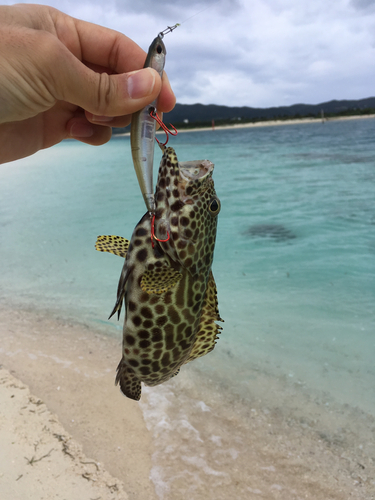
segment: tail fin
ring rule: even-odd
[[[141,396],[141,383],[135,374],[132,368],[128,366],[123,358],[122,358],[117,368],[117,373],[115,383],[120,385],[120,388],[123,394],[129,398],[134,400],[139,401]]]

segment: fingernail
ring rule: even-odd
[[[149,68],[144,68],[144,69],[131,73],[127,81],[128,88],[128,92],[129,96],[133,99],[138,99],[144,97],[146,97],[152,93],[155,83],[155,71]]]
[[[71,126],[70,131],[70,135],[75,138],[86,138],[90,137],[94,134],[94,130],[92,126],[86,123],[75,123]]]

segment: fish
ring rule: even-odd
[[[222,321],[218,308],[217,288],[212,271],[212,266],[217,228],[217,221],[221,206],[219,198],[216,194],[212,177],[214,164],[208,160],[179,162],[174,148],[161,146],[163,151],[155,193],[156,210],[154,216],[146,213],[135,227],[130,241],[119,236],[103,235],[97,237],[96,250],[110,252],[125,258],[118,286],[116,303],[111,316],[117,312],[120,318],[122,304],[126,305],[123,335],[122,357],[117,369],[116,382],[125,396],[137,401],[141,398],[141,383],[152,387],[165,382],[177,374],[183,365],[212,351],[223,328],[215,322]]]

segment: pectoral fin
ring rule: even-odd
[[[96,250],[103,252],[108,252],[125,258],[127,253],[130,242],[126,239],[122,237],[118,236],[110,235],[99,235],[97,239],[95,246]]]
[[[189,356],[185,363],[187,363],[192,360],[205,355],[213,350],[219,335],[222,328],[214,322],[217,321],[223,321],[219,315],[216,284],[212,272],[210,272],[204,302],[202,308],[201,317],[197,335]]]
[[[142,290],[150,294],[159,294],[163,293],[177,285],[181,278],[182,278],[182,274],[178,271],[166,265],[158,267],[155,267],[151,270],[146,270],[142,277],[141,284]]]

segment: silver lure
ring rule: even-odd
[[[134,114],[132,118],[130,135],[131,141],[131,148],[134,167],[144,200],[148,211],[151,213],[155,212],[155,206],[153,180],[153,166],[156,124],[156,120],[150,115],[156,112],[156,99],[153,102]],[[162,39],[166,33],[173,31],[178,25],[177,23],[174,27],[169,27],[158,35],[153,41],[149,48],[144,67],[145,68],[149,67],[155,69],[162,78],[164,68],[166,55],[166,49]]]

